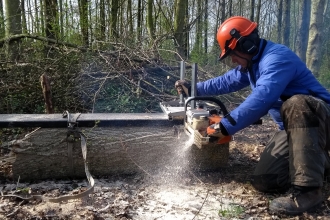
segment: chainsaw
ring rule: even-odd
[[[216,123],[219,123],[223,116],[229,114],[225,106],[219,99],[212,97],[189,97],[185,102],[184,110],[185,114],[184,121],[184,130],[186,134],[193,137],[193,143],[200,149],[211,145],[224,144],[230,142],[232,139],[231,135],[224,138],[220,139],[212,136],[208,136],[206,131],[209,126]],[[217,104],[217,107],[211,106],[211,107],[204,104],[205,103],[198,102],[196,109],[187,109],[188,105],[192,100],[204,101],[208,101]]]
[[[213,146],[218,144],[219,145],[227,143],[231,141],[231,136],[227,136],[219,141],[217,137],[208,136],[206,131],[209,126],[216,123],[219,123],[223,116],[229,114],[225,106],[219,99],[212,97],[200,97],[190,97],[185,100],[184,106],[177,101],[165,102],[160,103],[163,112],[167,114],[170,120],[183,120],[183,128],[185,133],[189,136],[193,136],[193,144],[200,148],[200,149],[211,145]],[[197,107],[192,106],[191,103],[197,100]],[[216,105],[212,104],[215,103]]]
[[[180,94],[180,100],[176,100],[167,102],[161,102],[160,106],[163,112],[167,114],[169,120],[183,120],[183,125],[185,133],[189,136],[193,136],[194,143],[199,149],[209,146],[214,146],[223,144],[227,143],[231,140],[231,136],[227,136],[219,140],[215,137],[208,136],[206,131],[209,126],[216,123],[219,123],[222,117],[228,114],[228,112],[225,106],[219,99],[212,97],[205,97],[197,96],[196,81],[197,83],[197,64],[193,64],[191,79],[191,96],[186,99],[183,96],[183,94]],[[184,62],[181,62],[180,77],[182,81],[185,77],[185,69]],[[215,103],[216,105],[212,104],[210,103]]]

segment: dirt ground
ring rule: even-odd
[[[6,197],[0,197],[0,219],[95,219],[99,220],[108,219],[166,220],[201,219],[330,219],[330,184],[325,182],[324,189],[325,202],[313,213],[306,213],[295,217],[272,215],[268,214],[268,205],[271,200],[280,195],[259,193],[252,188],[249,179],[264,147],[276,129],[276,125],[266,118],[262,125],[253,125],[236,134],[230,145],[230,156],[228,166],[216,172],[194,173],[186,169],[170,166],[155,175],[95,177],[95,184],[94,193],[89,195],[85,198],[62,203],[54,203],[37,200],[23,200],[18,198]],[[47,197],[56,197],[61,195],[76,194],[86,189],[89,183],[85,180],[66,180],[56,181],[52,180],[26,183],[6,179],[1,182],[0,189],[2,196],[14,193],[41,194]],[[6,169],[2,165],[1,169]]]

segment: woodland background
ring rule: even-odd
[[[73,112],[159,112],[158,101],[174,99],[177,95],[173,88],[174,82],[179,78],[179,61],[186,61],[187,77],[192,63],[198,63],[198,81],[223,74],[228,68],[217,61],[220,51],[215,38],[217,29],[223,21],[231,16],[238,15],[244,16],[258,23],[261,37],[286,45],[296,52],[326,88],[330,88],[330,0],[196,0],[2,0],[0,6],[0,113],[45,113],[45,105],[40,78],[48,79],[51,97],[47,113],[60,113],[66,110]],[[234,95],[244,99],[246,92],[220,97],[230,101]]]

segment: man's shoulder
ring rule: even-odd
[[[271,41],[267,41],[267,44],[265,50],[261,59],[261,63],[263,61],[269,62],[267,61],[275,61],[277,60],[282,61],[287,60],[294,61],[298,61],[298,57],[297,56],[291,49],[284,45],[283,44],[275,43]]]
[[[277,54],[276,53],[280,54],[284,52],[291,52],[293,53],[290,48],[289,48],[286,46],[282,44],[276,43],[269,40],[268,39],[267,44],[265,50],[269,53],[273,53]]]

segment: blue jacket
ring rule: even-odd
[[[240,73],[240,66],[227,72],[223,75],[203,82],[197,83],[197,92],[198,96],[219,95],[237,91],[249,85],[251,86],[252,90],[251,94],[237,108],[230,112],[230,116],[234,121],[229,122],[228,117],[222,119],[221,122],[228,132],[231,135],[255,122],[261,117],[269,113],[273,119],[279,126],[280,130],[284,130],[283,123],[280,114],[280,110],[282,103],[280,96],[290,97],[296,94],[301,94],[312,95],[321,99],[330,104],[330,94],[317,80],[311,72],[295,53],[285,46],[271,42],[272,41],[261,40],[259,53],[253,57],[252,73]]]

